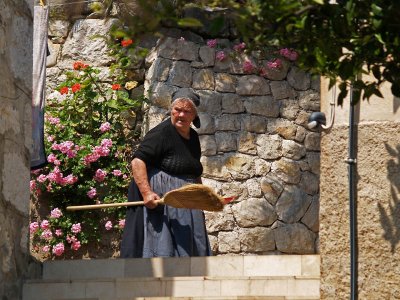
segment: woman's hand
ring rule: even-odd
[[[152,191],[151,191],[141,196],[143,196],[144,205],[148,208],[150,209],[154,209],[156,206],[157,208],[158,203],[159,202],[155,201],[160,199],[159,195],[158,195]]]

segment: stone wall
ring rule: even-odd
[[[159,123],[167,112],[173,91],[181,87],[193,88],[201,97],[199,112],[202,125],[199,131],[202,147],[202,161],[204,168],[203,182],[224,195],[235,195],[239,198],[221,213],[207,213],[207,225],[214,254],[318,253],[319,209],[319,168],[320,134],[307,129],[306,124],[310,112],[319,110],[319,80],[315,80],[288,61],[284,61],[282,68],[264,77],[243,71],[243,61],[250,60],[257,64],[265,64],[266,60],[256,56],[233,55],[232,47],[234,42],[228,39],[218,39],[218,44],[223,46],[227,56],[223,61],[215,60],[216,49],[206,46],[207,39],[193,32],[165,28],[163,38],[146,40],[151,49],[149,56],[133,70],[134,79],[142,83],[133,93],[145,90],[151,101],[145,131]],[[51,19],[49,26],[49,34],[56,63],[48,67],[48,93],[64,78],[60,75],[66,69],[71,69],[73,61],[80,60],[100,68],[106,82],[110,58],[106,53],[107,48],[102,40],[92,40],[92,35],[105,33],[115,19],[104,20],[92,19],[78,19],[71,23],[65,20]]]
[[[400,299],[400,289],[398,284],[400,280],[400,163],[400,99],[390,94],[388,85],[381,89],[385,99],[373,98],[368,102],[364,101],[355,108],[357,157],[356,171],[357,243],[358,299]],[[350,299],[350,236],[349,213],[349,191],[347,165],[344,160],[348,157],[348,136],[349,102],[346,98],[343,107],[336,108],[336,121],[332,131],[323,134],[321,142],[321,208],[320,213],[321,299]],[[321,94],[322,107],[327,107],[333,91],[327,92],[327,83],[323,82]]]
[[[280,69],[264,77],[244,71],[242,66],[245,60],[255,61],[256,57],[234,54],[231,50],[234,44],[228,40],[218,40],[218,44],[225,45],[226,58],[221,61],[215,58],[216,50],[207,46],[203,39],[178,39],[169,37],[159,41],[147,71],[145,88],[149,93],[151,104],[148,123],[152,128],[165,114],[171,101],[171,95],[177,88],[193,88],[200,96],[199,114],[202,126],[198,130],[202,147],[202,162],[204,167],[203,182],[226,196],[235,195],[239,198],[220,213],[206,213],[207,225],[214,253],[219,254],[251,253],[264,254],[272,252],[289,253],[316,253],[319,227],[318,219],[319,199],[319,134],[305,129],[310,110],[319,110],[319,90],[318,81],[312,81],[311,77],[288,62]]]
[[[0,259],[1,263],[0,276],[0,299],[19,299],[21,294],[22,281],[25,276],[32,276],[33,266],[30,261],[28,245],[29,199],[30,146],[31,140],[32,49],[33,5],[29,0],[20,1],[2,0],[0,4]]]

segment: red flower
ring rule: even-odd
[[[133,43],[133,40],[131,39],[125,39],[121,41],[122,48],[123,47],[127,47]]]
[[[113,84],[112,86],[112,90],[119,90],[121,87],[121,85],[119,84]]]
[[[74,84],[71,88],[73,93],[74,93],[80,90],[81,89],[81,85],[78,83]]]
[[[68,94],[68,87],[62,87],[59,92],[60,92],[61,95],[66,94]]]
[[[79,70],[84,69],[88,67],[89,66],[79,61],[78,61],[74,63],[73,66],[74,70]]]

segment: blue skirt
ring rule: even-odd
[[[160,205],[153,209],[149,209],[145,207],[132,207],[128,208],[123,236],[121,246],[121,257],[142,257],[146,258],[155,257],[192,256],[210,256],[212,254],[206,230],[204,215],[203,211],[190,209],[176,208],[166,205]],[[161,197],[169,191],[180,187],[188,183],[195,183],[195,178],[188,176],[172,176],[165,172],[153,168],[148,174],[150,186]],[[137,201],[143,199],[136,185],[133,180],[130,186],[128,195],[129,201]]]

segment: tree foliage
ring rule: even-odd
[[[299,66],[312,73],[323,75],[331,79],[331,87],[336,81],[341,80],[339,100],[340,105],[348,91],[348,83],[352,83],[355,91],[354,100],[367,99],[374,95],[382,97],[378,87],[385,81],[392,83],[392,92],[395,96],[400,97],[400,34],[400,2],[385,0],[339,0],[335,1],[323,0],[273,0],[269,1],[257,0],[236,1],[232,0],[216,0],[214,1],[203,1],[203,5],[222,6],[230,9],[237,27],[244,41],[260,49],[265,47],[276,46],[294,48],[301,54],[298,61]],[[370,82],[364,81],[361,74],[372,73],[376,79]]]
[[[269,50],[273,47],[292,48],[301,53],[298,62],[300,67],[314,74],[324,75],[329,78],[331,87],[340,80],[339,104],[341,104],[348,91],[350,83],[354,88],[353,100],[357,101],[361,98],[368,99],[373,95],[383,97],[378,88],[384,81],[392,83],[392,92],[395,96],[400,97],[400,34],[400,2],[387,0],[226,0],[214,0],[210,1],[200,0],[193,3],[198,6],[227,9],[238,31],[238,37],[254,49],[261,50]],[[151,1],[151,5],[145,1],[120,0],[116,1],[134,3],[142,8],[146,13],[135,14],[132,18],[136,21],[130,24],[137,28],[153,30],[162,23],[173,22],[178,25],[200,26],[194,20],[186,18],[181,14],[187,5],[187,1]],[[372,81],[363,80],[362,74],[372,73],[376,78]],[[220,19],[216,19],[214,27],[223,26]],[[138,22],[143,26],[137,27]]]

